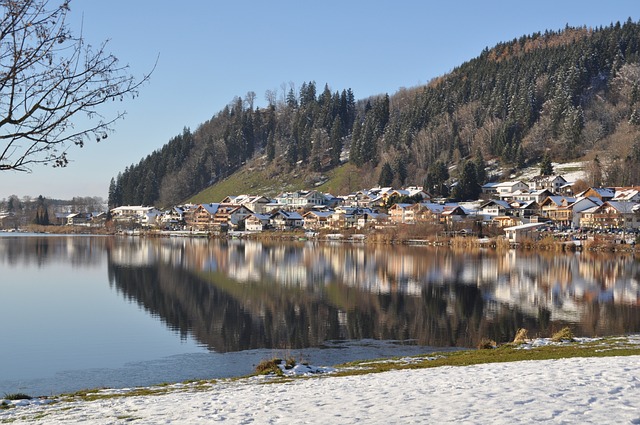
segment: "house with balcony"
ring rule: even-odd
[[[540,205],[541,213],[542,216],[559,224],[565,225],[569,225],[572,217],[572,212],[568,207],[576,201],[576,198],[571,197],[559,196],[554,195],[546,198]]]
[[[311,209],[320,206],[326,206],[328,201],[325,195],[315,190],[309,191],[283,192],[276,196],[275,200],[280,209],[292,211],[298,210]]]
[[[640,229],[640,204],[633,202],[608,201],[599,206],[584,210],[580,219],[580,226],[585,228],[600,229],[616,229],[633,230]]]
[[[392,223],[399,224],[415,224],[416,220],[416,211],[412,207],[416,204],[400,203],[395,203],[388,211],[389,219]]]
[[[185,214],[186,229],[195,231],[201,231],[212,230],[214,227],[214,218],[220,205],[219,203],[211,203],[207,204],[200,204],[188,210]]]
[[[513,199],[514,195],[518,192],[529,191],[529,186],[521,181],[509,181],[505,182],[492,182],[484,184],[481,188],[483,194],[489,195],[491,197],[502,199]]]
[[[253,212],[243,205],[227,204],[218,204],[218,208],[215,213],[213,219],[213,227],[219,229],[236,229],[243,226],[246,218],[253,214]]]
[[[615,196],[615,190],[611,188],[592,187],[576,195],[576,198],[585,198],[589,197],[594,198],[598,198],[605,202],[612,200]]]
[[[270,224],[274,229],[279,230],[290,230],[302,227],[304,222],[303,218],[298,212],[292,211],[279,210],[271,216]]]
[[[261,232],[268,229],[270,226],[271,214],[261,214],[255,213],[248,216],[244,221],[245,225],[245,230],[252,232]]]
[[[568,183],[565,178],[559,175],[539,175],[535,176],[528,181],[529,188],[532,190],[548,190],[554,194],[561,194]]]
[[[317,211],[313,210],[303,214],[303,221],[304,219],[303,227],[307,230],[317,230],[327,228],[329,227],[329,220],[334,211]]]

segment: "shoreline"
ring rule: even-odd
[[[615,408],[617,420],[625,419],[633,423],[640,418],[640,372],[637,367],[640,356],[640,334],[602,339],[577,339],[574,343],[565,342],[554,345],[545,340],[530,340],[527,346],[510,350],[520,357],[515,361],[447,364],[425,367],[424,362],[441,362],[441,356],[422,356],[355,363],[342,366],[343,374],[326,368],[309,367],[299,373],[263,375],[208,381],[195,381],[140,388],[100,389],[42,400],[19,402],[13,407],[0,410],[0,423],[36,423],[59,424],[89,422],[99,424],[123,423],[139,420],[143,423],[208,423],[213,420],[223,421],[294,422],[326,423],[330,416],[333,423],[386,423],[390,421],[428,423],[438,422],[505,423],[563,419],[585,423],[605,423]],[[571,349],[581,345],[590,347],[583,355],[558,356],[558,351]],[[551,357],[526,358],[531,353],[556,353]],[[498,350],[471,350],[476,354],[498,355]],[[359,368],[384,366],[384,370],[363,371]],[[457,355],[464,361],[466,352]]]
[[[301,242],[305,241],[376,244],[385,245],[408,245],[442,247],[469,249],[492,249],[498,251],[513,249],[525,251],[576,252],[591,251],[589,252],[624,253],[635,254],[637,250],[635,244],[616,243],[609,239],[582,239],[572,240],[556,239],[553,232],[545,232],[539,240],[525,240],[520,243],[510,243],[501,236],[479,238],[474,236],[449,236],[410,234],[405,236],[386,232],[364,232],[346,231],[339,233],[299,231],[276,231],[250,232],[170,231],[152,229],[128,231],[110,231],[106,229],[82,226],[30,226],[23,230],[11,231],[1,230],[0,234],[10,234],[31,233],[47,235],[83,235],[163,238],[180,237],[218,239],[243,239],[265,241]]]

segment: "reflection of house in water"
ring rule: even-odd
[[[149,310],[163,317],[168,324],[183,332],[192,332],[200,341],[218,351],[266,347],[298,347],[316,345],[330,338],[412,338],[431,345],[475,345],[477,338],[489,335],[493,325],[498,333],[523,326],[522,320],[535,327],[542,315],[552,322],[579,323],[594,314],[594,303],[637,305],[639,292],[636,277],[640,269],[634,261],[615,257],[605,261],[585,255],[543,255],[510,251],[499,253],[484,251],[460,252],[439,248],[357,244],[300,242],[276,243],[236,240],[176,239],[122,239],[110,249],[111,266],[124,293],[134,297]],[[640,319],[636,307],[629,321],[628,325],[640,327]],[[600,327],[615,308],[601,310]]]

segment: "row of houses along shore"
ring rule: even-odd
[[[618,234],[617,240],[621,243],[635,243],[635,234],[640,232],[640,187],[593,187],[578,193],[573,193],[573,184],[558,176],[538,176],[526,182],[521,180],[486,184],[482,188],[481,199],[455,203],[433,198],[421,187],[408,187],[401,189],[375,187],[342,196],[335,196],[314,190],[281,193],[273,199],[263,196],[244,195],[228,196],[218,203],[208,203],[181,205],[163,211],[151,206],[120,206],[110,210],[110,215],[117,228],[124,229],[143,228],[204,234],[277,232],[282,231],[330,232],[354,231],[364,235],[372,231],[419,225],[433,225],[436,231],[451,235],[503,235],[511,243],[517,243],[525,239],[538,239],[544,229],[567,234],[583,232]]]

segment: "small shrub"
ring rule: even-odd
[[[551,340],[555,342],[570,341],[574,341],[574,335],[570,328],[569,327],[565,327],[552,335]]]
[[[265,375],[272,373],[278,375],[282,375],[282,372],[279,366],[283,359],[277,358],[273,358],[269,360],[263,360],[257,365],[255,369],[258,374]]]
[[[7,400],[14,400],[12,401],[19,400],[30,400],[33,398],[32,397],[26,394],[22,393],[14,393],[10,394],[5,394],[4,397]]]
[[[479,349],[493,349],[497,347],[497,345],[496,341],[486,338],[482,338],[480,342],[477,347]]]
[[[514,344],[521,344],[525,343],[528,338],[528,331],[524,328],[520,328],[516,333],[516,334],[513,341]]]

